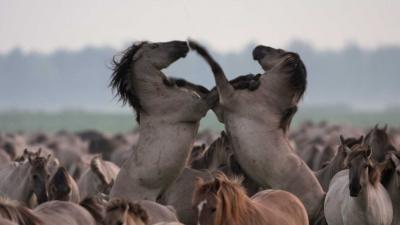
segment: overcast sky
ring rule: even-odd
[[[238,50],[250,41],[275,46],[284,46],[294,39],[306,40],[321,49],[334,49],[342,47],[349,43],[356,43],[362,47],[375,48],[384,45],[400,45],[400,0],[337,0],[333,1],[313,0],[281,0],[277,1],[255,0],[153,0],[131,1],[114,0],[110,1],[92,0],[0,0],[0,53],[9,51],[17,46],[26,51],[39,51],[50,52],[58,48],[77,49],[87,45],[119,47],[133,40],[143,40],[164,41],[172,39],[184,39],[189,36],[206,42],[219,51]]]

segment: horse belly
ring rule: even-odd
[[[157,197],[179,176],[185,165],[190,152],[191,147],[194,141],[198,126],[185,124],[181,126],[179,125],[164,127],[159,125],[151,129],[141,131],[138,145],[129,159],[125,161],[117,177],[114,185],[111,191],[112,196],[126,197],[132,200],[140,200],[144,199],[156,201]]]

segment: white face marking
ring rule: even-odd
[[[204,200],[200,202],[197,207],[198,209],[198,225],[201,225],[199,221],[201,213],[201,212],[204,206],[207,202],[207,200]]]

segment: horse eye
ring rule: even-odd
[[[211,212],[214,213],[216,212],[216,208],[211,208]]]
[[[34,174],[36,175],[33,175],[33,179],[36,180],[38,179],[38,175]]]
[[[159,45],[159,44],[154,43],[150,45],[150,48],[154,49],[160,46]]]

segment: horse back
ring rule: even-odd
[[[281,190],[264,190],[256,194],[251,198],[253,202],[260,206],[258,210],[266,211],[270,211],[276,219],[276,222],[270,224],[276,224],[301,225],[308,225],[309,223],[307,212],[302,202],[294,195],[289,192]],[[264,215],[268,217],[268,215]]]

